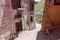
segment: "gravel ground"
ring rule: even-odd
[[[14,40],[36,40],[38,31],[40,31],[41,25],[37,23],[36,24],[36,28],[34,30],[28,31],[23,31],[19,33],[19,37],[18,37]]]

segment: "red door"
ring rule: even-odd
[[[16,28],[17,32],[22,31],[22,22],[17,22],[16,24]]]

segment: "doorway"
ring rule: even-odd
[[[22,27],[22,20],[20,20],[20,22],[15,23],[16,27],[16,29],[17,33],[18,33],[23,30]]]

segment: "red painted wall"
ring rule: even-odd
[[[60,28],[60,5],[54,5],[54,0],[49,0],[51,1],[47,0],[49,1],[46,0],[45,5],[43,17],[42,27],[42,31],[46,31],[46,29],[51,30],[58,28]]]

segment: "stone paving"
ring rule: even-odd
[[[41,25],[37,23],[36,24],[36,29],[29,31],[23,31],[19,33],[19,37],[18,37],[14,40],[60,40],[60,29],[58,29],[50,31],[50,33],[46,35],[44,35],[46,34],[40,31],[41,27]]]
[[[44,35],[46,34],[40,31],[38,32],[36,40],[60,40],[60,29],[57,29],[50,31],[50,33],[46,35]]]
[[[37,23],[36,24],[36,29],[29,31],[23,31],[19,33],[19,37],[18,37],[14,40],[36,40],[38,31],[40,31],[41,25]]]

